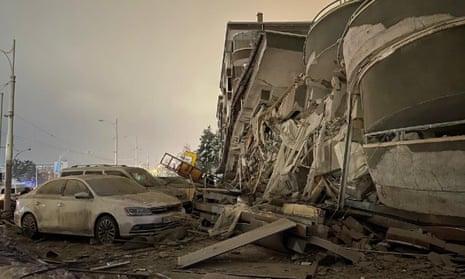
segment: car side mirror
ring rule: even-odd
[[[81,192],[77,193],[73,196],[77,199],[90,199],[91,197],[91,195],[87,192]]]

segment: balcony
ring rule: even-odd
[[[240,66],[247,62],[249,58],[251,53],[255,46],[255,43],[258,37],[258,31],[244,31],[246,32],[241,32],[234,35],[232,41],[233,43],[231,61],[234,66]]]

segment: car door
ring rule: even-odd
[[[32,203],[33,210],[37,220],[40,232],[59,232],[58,224],[57,220],[57,210],[61,201],[63,187],[66,181],[60,179],[58,180],[53,180],[41,186],[37,191],[33,198]]]
[[[59,217],[58,219],[59,225],[63,232],[68,234],[87,235],[92,235],[93,233],[92,229],[93,225],[92,222],[93,218],[92,211],[92,207],[93,199],[91,193],[85,184],[81,181],[77,179],[68,179],[64,187],[63,195],[60,206],[58,210]],[[76,198],[75,194],[84,192],[88,193],[90,198]]]

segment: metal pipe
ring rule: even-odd
[[[347,120],[347,128],[345,144],[343,163],[342,173],[341,180],[341,184],[339,192],[337,208],[336,211],[340,210],[340,209],[344,208],[345,204],[345,195],[347,182],[347,178],[350,165],[350,154],[352,138],[352,118],[353,102],[352,93],[348,91],[348,98],[349,104]]]

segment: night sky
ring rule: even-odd
[[[16,84],[14,142],[14,153],[20,160],[31,160],[38,164],[51,164],[60,157],[71,164],[114,163],[115,118],[118,118],[119,138],[119,164],[150,163],[150,167],[157,164],[164,152],[178,154],[186,145],[194,149],[198,148],[200,134],[208,125],[217,130],[216,108],[226,25],[228,21],[256,21],[256,12],[264,12],[264,21],[310,21],[320,9],[332,1],[294,0],[240,0],[230,1],[208,0],[0,0],[0,49],[9,50],[16,38]],[[0,89],[9,80],[9,71],[7,58],[0,57]],[[4,117],[1,139],[0,166],[4,166],[4,148],[8,121]],[[5,92],[3,114],[7,113],[10,89],[7,85],[1,91]]]

